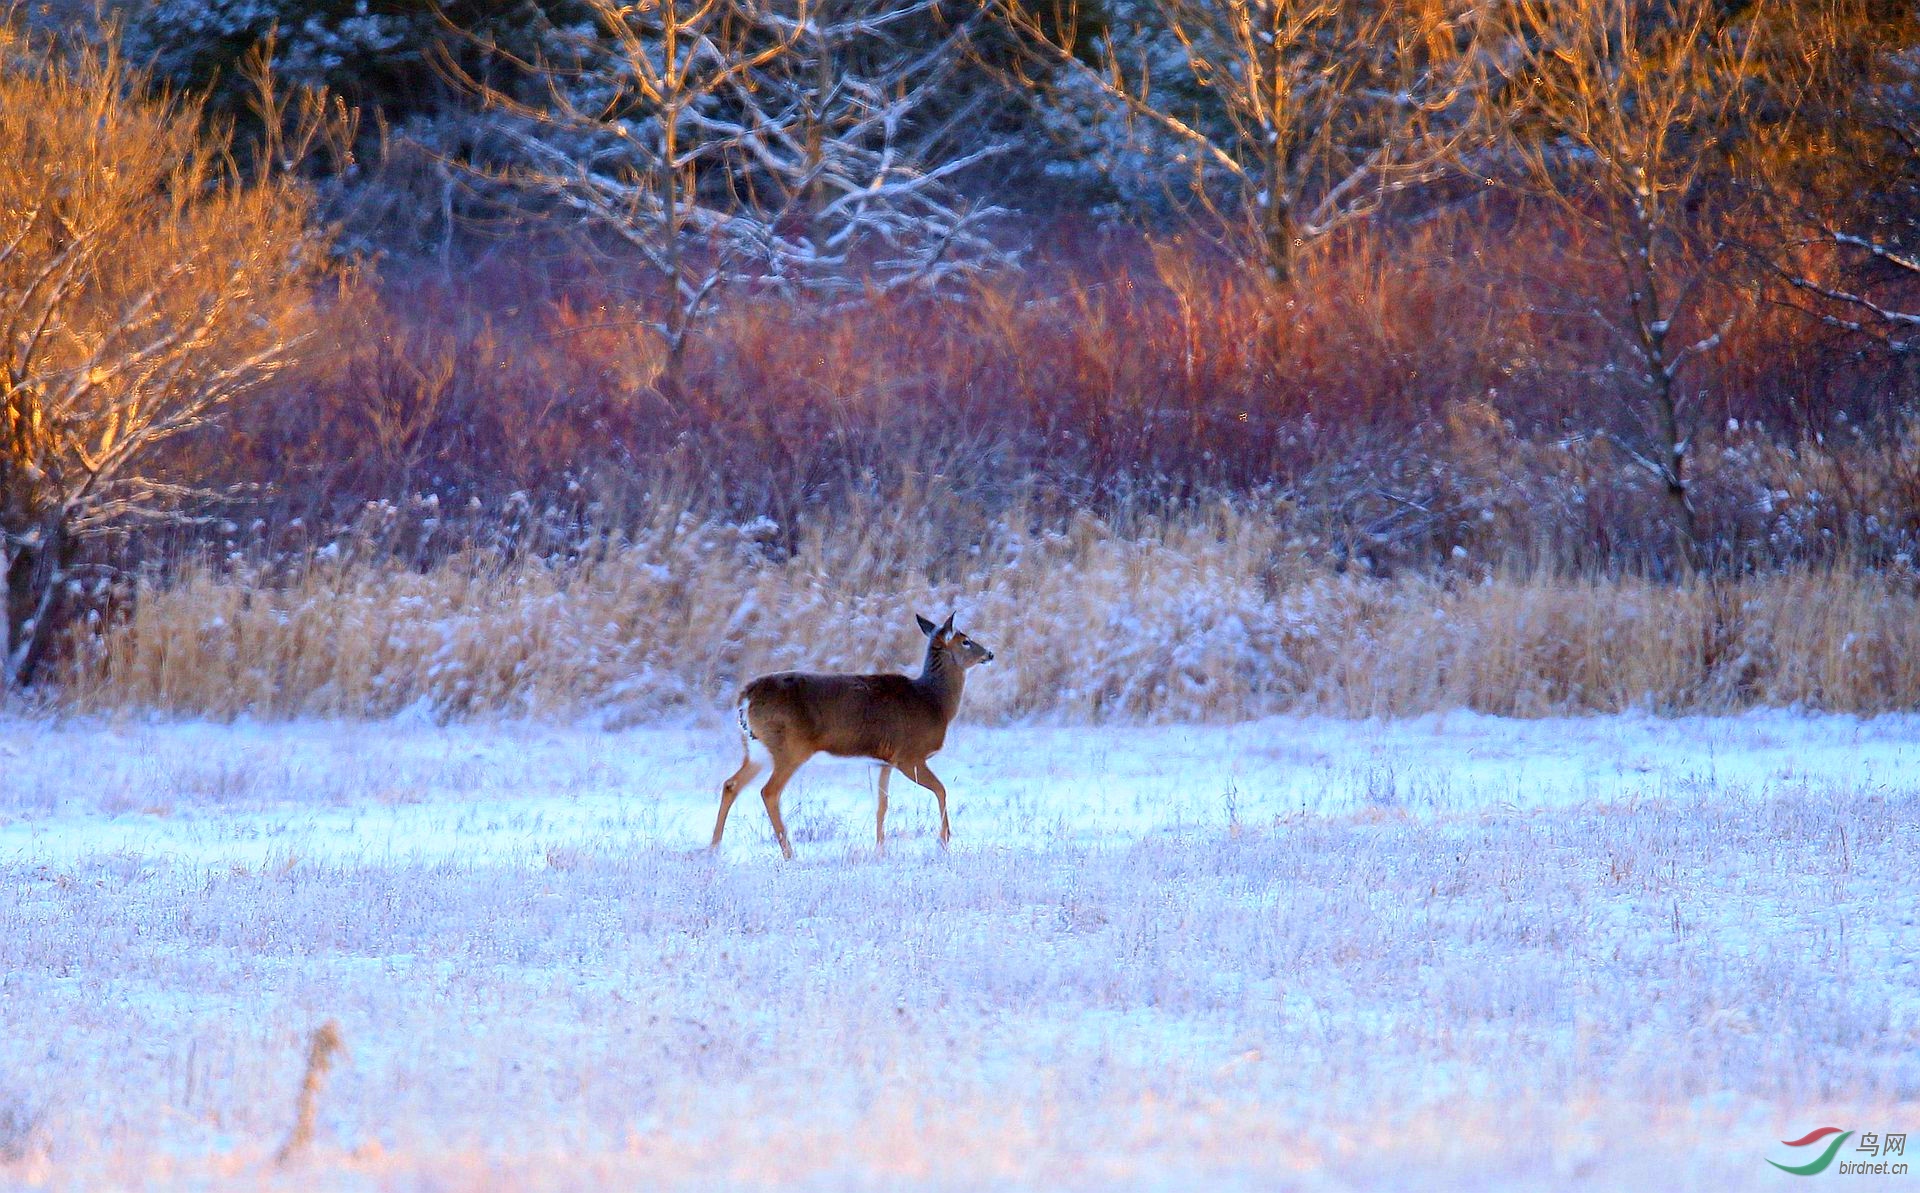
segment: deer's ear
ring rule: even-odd
[[[934,623],[923,616],[916,614],[916,621],[923,634],[930,637],[935,633],[937,628]]]
[[[954,623],[957,613],[951,613],[940,628],[942,633],[952,634],[954,627]]]

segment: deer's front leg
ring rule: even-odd
[[[948,847],[951,835],[947,806],[947,794],[943,784],[923,761],[916,764],[912,770],[906,772],[911,779],[934,793],[938,803],[941,822],[939,841],[943,848]]]

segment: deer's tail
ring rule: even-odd
[[[742,689],[736,699],[736,715],[745,741],[757,740],[748,721],[748,711],[751,701],[746,689]]]

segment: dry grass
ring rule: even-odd
[[[775,550],[776,527],[662,514],[624,545],[565,563],[467,552],[422,572],[381,559],[317,558],[289,571],[194,569],[140,592],[71,654],[63,693],[75,708],[212,715],[381,717],[416,708],[444,718],[494,713],[621,722],[723,709],[742,680],[765,670],[907,667],[919,657],[911,613],[959,609],[962,624],[999,651],[993,678],[968,697],[971,718],[1233,719],[1289,710],[1390,717],[1458,707],[1521,717],[1646,707],[1661,712],[1720,712],[1767,704],[1870,713],[1920,705],[1920,596],[1895,574],[1825,569],[1666,584],[1637,579],[1456,572],[1388,581],[1334,573],[1303,563],[1284,514],[1223,508],[1176,518],[1107,522],[1084,515],[1057,531],[1022,528],[1022,521],[966,527],[861,508],[803,534],[794,551]]]

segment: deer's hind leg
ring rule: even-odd
[[[878,795],[876,817],[876,850],[884,850],[884,823],[888,808],[888,785],[893,766],[883,763],[880,769],[878,781]]]
[[[786,859],[791,860],[794,855],[780,811],[779,801],[781,793],[793,774],[811,755],[811,751],[803,753],[775,750],[773,754],[773,771],[762,791],[762,798],[777,840]]]
[[[723,783],[719,808],[710,850],[718,850],[731,808],[740,791],[754,778],[761,768],[761,764],[752,757],[751,746],[743,736],[743,761],[738,770]]]

